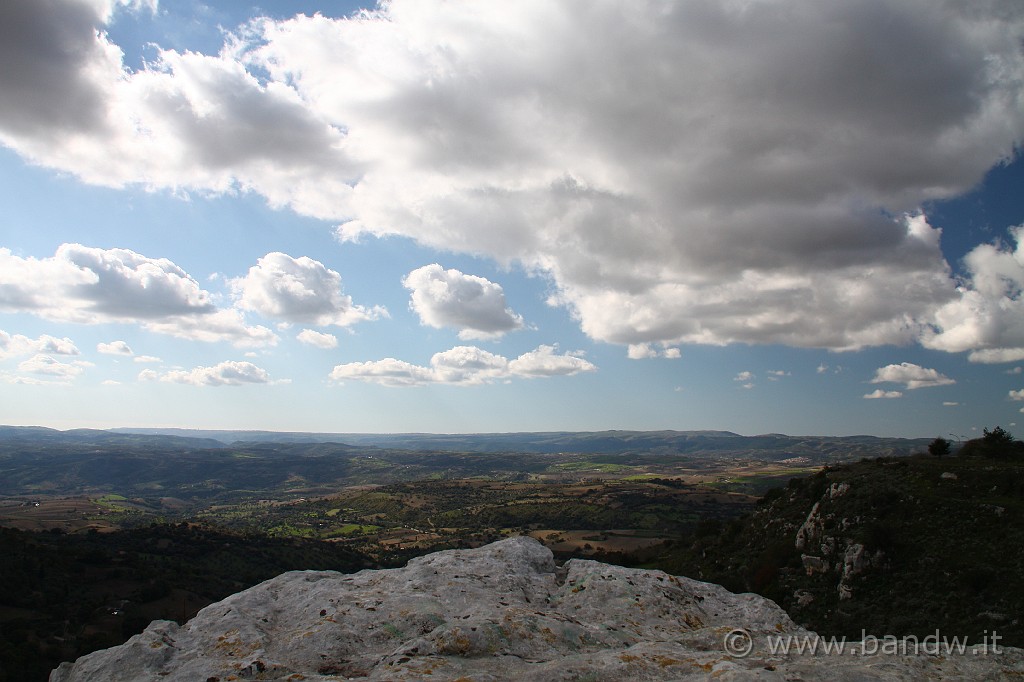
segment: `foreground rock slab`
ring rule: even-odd
[[[769,649],[788,641],[814,642],[814,634],[797,627],[775,603],[755,595],[731,593],[719,586],[665,574],[574,559],[557,568],[550,551],[531,538],[517,537],[472,550],[449,550],[414,559],[405,568],[344,574],[321,571],[289,572],[208,606],[183,626],[158,620],[123,645],[84,656],[53,671],[50,682],[122,681],[223,682],[230,680],[538,680],[734,680],[995,679],[1024,674],[1024,650],[1008,648],[951,654],[896,653],[883,642],[870,642],[879,651],[866,656],[860,643],[847,645],[843,653],[783,654]]]

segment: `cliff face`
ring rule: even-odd
[[[1024,502],[1024,457],[1009,457],[981,456],[880,458],[836,465],[768,493],[749,517],[699,532],[691,543],[679,543],[660,565],[670,572],[722,583],[735,591],[754,591],[777,602],[800,624],[825,635],[913,634],[923,639],[937,630],[977,641],[996,631],[1006,644],[1024,648]]]
[[[813,634],[801,629],[774,603],[756,595],[731,593],[719,586],[651,571],[623,568],[577,559],[557,568],[549,551],[531,538],[513,538],[473,550],[451,550],[414,559],[405,568],[345,574],[312,571],[287,573],[209,606],[184,626],[159,620],[121,646],[91,654],[52,672],[51,682],[146,680],[180,681],[275,680],[507,680],[652,680],[703,679],[715,673],[724,679],[842,679],[998,678],[1014,672],[1024,675],[1024,650],[1003,648],[983,655],[902,655],[875,641],[876,654],[863,656],[860,643],[848,646],[844,655],[773,654],[767,648],[791,635],[813,643]]]

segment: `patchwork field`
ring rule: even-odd
[[[95,529],[102,532],[114,530],[119,527],[118,518],[120,513],[111,509],[110,505],[87,497],[55,498],[38,497],[27,499],[0,499],[0,526],[33,531],[51,531],[56,528],[65,533],[80,532]]]

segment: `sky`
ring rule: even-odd
[[[0,6],[0,423],[62,428],[165,427],[345,432],[488,432],[627,429],[720,429],[743,433],[971,438],[986,428],[1024,425],[1024,5],[1017,0],[682,0],[516,0],[395,0],[385,3],[24,0]]]

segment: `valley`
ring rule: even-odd
[[[0,659],[18,662],[18,676],[0,679],[41,679],[57,663],[125,640],[155,618],[184,622],[204,606],[287,570],[386,568],[402,566],[412,557],[448,548],[480,546],[505,537],[529,534],[549,547],[559,561],[578,556],[628,566],[665,567],[689,563],[692,549],[710,530],[731,528],[755,511],[764,493],[858,456],[906,456],[923,451],[928,442],[898,439],[741,436],[719,432],[612,432],[593,434],[408,435],[352,438],[352,444],[303,434],[276,435],[271,441],[247,440],[244,433],[129,433],[0,427],[0,540],[6,581],[0,592]]]

